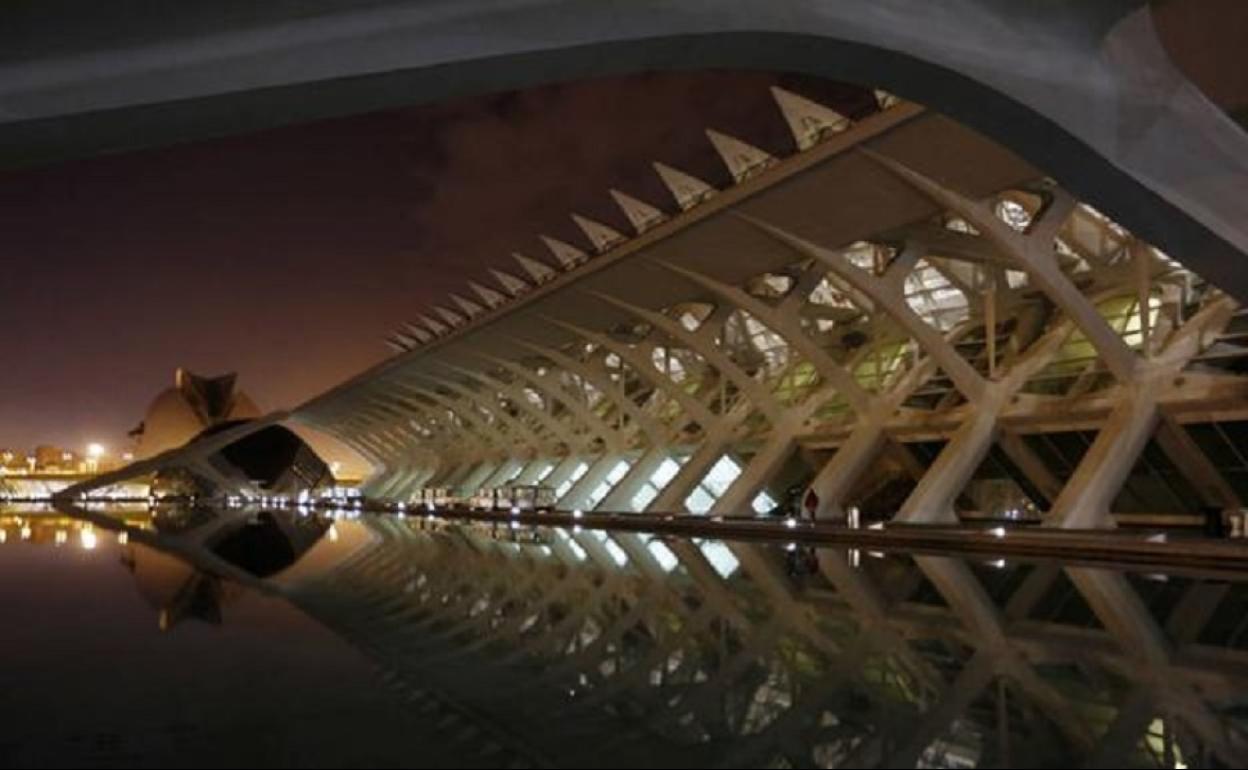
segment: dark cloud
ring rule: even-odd
[[[674,205],[649,165],[657,159],[724,186],[729,178],[702,132],[709,125],[781,154],[793,151],[791,139],[767,89],[776,82],[857,116],[874,109],[869,91],[827,82],[771,74],[713,72],[688,74],[649,74],[549,87],[329,121],[189,145],[100,158],[0,175],[0,327],[5,331],[0,386],[0,445],[24,446],[43,439],[73,444],[100,437],[117,444],[177,365],[210,373],[233,369],[264,407],[291,406],[384,357],[383,335],[473,279],[486,280],[486,266],[509,266],[511,250],[545,258],[538,233],[584,244],[568,216],[573,210],[625,230],[626,222],[606,192],[613,186],[670,211]]]

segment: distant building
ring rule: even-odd
[[[180,446],[206,430],[230,421],[253,419],[260,416],[260,411],[248,395],[235,389],[237,374],[231,373],[216,377],[203,377],[180,368],[175,373],[174,386],[161,392],[150,405],[143,420],[130,434],[136,440],[135,457],[143,459]]]
[[[250,487],[274,494],[296,494],[334,481],[330,468],[302,438],[284,426],[272,425],[235,440],[208,458],[208,466],[197,471],[175,468],[158,473],[152,488],[156,495],[215,495],[229,490]],[[237,376],[232,373],[216,377],[203,377],[178,368],[173,387],[164,391],[154,399],[141,424],[130,433],[137,439],[136,454],[142,460],[185,445],[198,437],[220,433],[260,417],[260,411],[248,396],[235,388]]]

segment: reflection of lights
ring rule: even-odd
[[[1006,566],[1006,559],[999,559],[997,560],[988,562],[989,565],[995,568],[1000,569]]]
[[[31,528],[27,525],[23,525],[20,531],[20,536],[22,540],[30,540],[32,536],[32,532]]]
[[[7,531],[0,528],[0,543],[4,543],[7,542]]]
[[[57,530],[55,534],[54,539],[55,544],[59,546],[67,542],[68,538],[68,532],[65,530]]]
[[[97,544],[97,537],[95,533],[92,529],[84,529],[80,531],[80,541],[81,547],[85,550],[92,550],[96,548]]]
[[[117,543],[123,546],[128,543],[128,532],[122,532],[117,535]]]
[[[335,526],[331,525],[327,531],[326,534],[328,538],[331,542],[337,542],[339,539],[339,534]]]

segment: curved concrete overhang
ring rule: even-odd
[[[1173,65],[1153,27],[1152,12],[1142,0],[1029,4],[1008,0],[792,0],[780,4],[738,0],[612,3],[559,0],[464,0],[412,3],[320,1],[300,5],[220,3],[179,9],[178,19],[109,8],[109,18],[72,23],[83,3],[48,4],[0,33],[0,159],[0,164],[15,165],[220,135],[318,118],[608,74],[725,67],[799,72],[882,87],[950,115],[1006,145],[1150,241],[1185,258],[1190,266],[1241,298],[1248,298],[1248,272],[1240,268],[1248,247],[1248,199],[1241,193],[1248,176],[1248,136]]]

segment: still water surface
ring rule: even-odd
[[[332,516],[316,512],[197,509],[54,511],[0,507],[0,766],[151,766],[698,767],[1243,766],[1248,750],[1248,584],[1233,576],[1124,572],[1112,569],[708,540],[378,516]]]

